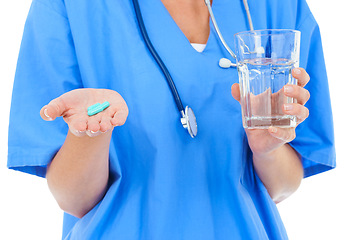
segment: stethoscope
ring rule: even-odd
[[[193,139],[197,134],[197,124],[195,115],[192,109],[188,105],[184,108],[180,97],[174,82],[167,68],[162,60],[156,51],[150,40],[145,27],[139,5],[138,0],[133,0],[134,9],[140,30],[145,43],[148,49],[157,63],[164,75],[169,86],[178,109],[181,115],[181,122],[183,126],[188,132]],[[210,0],[205,0],[205,3],[209,11],[211,20],[213,24],[217,34],[221,42],[225,48],[233,58],[237,58],[234,53],[226,43],[220,31],[214,16],[211,5]],[[236,64],[231,62],[229,59],[223,58],[219,60],[219,66],[223,68],[236,67]],[[247,0],[242,0],[246,11],[250,29],[252,31],[254,30],[252,21]]]

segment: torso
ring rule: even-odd
[[[64,232],[69,234],[68,239],[116,239],[120,236],[124,239],[210,239],[258,239],[286,239],[286,233],[275,205],[253,169],[251,155],[241,123],[241,109],[230,93],[231,85],[238,81],[237,68],[223,69],[218,66],[219,59],[223,57],[232,58],[223,48],[212,28],[206,7],[202,0],[192,0],[196,6],[192,6],[190,0],[139,1],[147,31],[152,43],[171,74],[184,104],[188,104],[195,112],[199,130],[196,138],[192,139],[181,124],[177,109],[165,78],[146,46],[140,33],[131,0],[123,1],[106,1],[66,0],[66,8],[76,53],[76,58],[81,74],[81,84],[88,88],[106,88],[118,91],[124,97],[129,109],[129,115],[125,125],[114,129],[110,150],[110,174],[109,189],[103,200],[82,219],[73,219],[67,214],[64,223]],[[234,33],[248,30],[246,15],[240,1],[220,1],[213,1],[213,10],[225,40],[229,43],[233,42]],[[254,21],[256,28],[282,27],[292,28],[290,19],[284,24],[273,24],[272,18],[261,17]],[[268,5],[264,2],[254,9],[253,16],[265,16]],[[207,43],[205,50],[200,54],[193,49],[189,43]],[[64,85],[68,85],[68,79],[64,78]],[[288,5],[278,5],[287,10]]]

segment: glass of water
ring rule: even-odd
[[[299,66],[300,40],[300,32],[295,30],[285,30],[269,29],[263,30],[241,32],[235,35],[236,56],[240,87],[243,124],[244,128],[253,129],[259,128],[265,129],[271,126],[282,127],[296,127],[296,117],[284,114],[282,108],[285,103],[293,103],[297,100],[284,95],[283,87],[288,84],[297,84],[297,80],[291,74],[292,69]]]

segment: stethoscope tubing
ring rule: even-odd
[[[227,44],[221,33],[219,28],[215,19],[215,17],[213,13],[210,0],[205,0],[205,3],[208,9],[210,16],[212,22],[215,30],[221,42],[225,48],[233,58],[236,58],[236,55],[234,53]]]
[[[142,16],[138,0],[133,0],[133,2],[135,13],[137,19],[141,34],[142,34],[144,41],[150,52],[160,68],[164,75],[169,86],[175,101],[178,109],[181,114],[185,113],[184,112],[184,108],[180,97],[174,82],[169,71],[157,52],[154,47],[147,33],[144,22]]]
[[[215,17],[213,13],[210,0],[204,0],[209,12],[211,20],[213,24],[215,30],[221,42],[224,47],[232,57],[236,59],[236,56],[229,46],[227,44],[221,33],[216,21]],[[249,8],[247,0],[243,0],[243,4],[245,8],[249,25],[250,30],[252,31],[254,30],[253,25],[253,24]]]

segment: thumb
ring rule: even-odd
[[[238,83],[234,83],[231,88],[231,93],[232,95],[235,100],[240,101],[240,90],[239,85]]]
[[[66,110],[66,106],[60,97],[55,99],[54,99],[47,105],[46,105],[41,109],[40,114],[43,119],[47,121],[51,121],[63,115]]]

